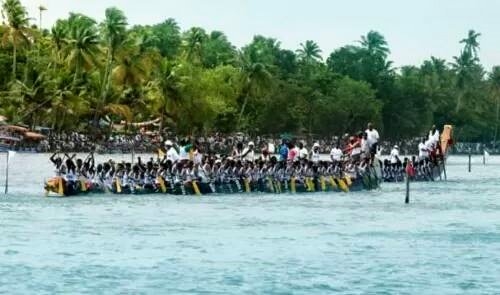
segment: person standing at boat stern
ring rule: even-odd
[[[176,149],[174,148],[173,143],[171,140],[166,140],[164,146],[165,144],[166,154],[167,160],[169,160],[173,163],[176,163],[179,159],[179,155]]]
[[[378,144],[379,139],[380,139],[378,131],[374,128],[372,122],[368,123],[367,128],[365,132],[367,134],[367,138],[368,144],[370,150],[371,160],[373,161],[374,158],[377,152]]]

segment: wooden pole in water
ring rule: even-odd
[[[471,170],[471,151],[469,148],[468,163],[468,171],[470,174]]]
[[[444,178],[446,182],[447,180],[446,165],[446,161],[444,155],[443,157],[443,166]]]
[[[410,201],[410,179],[408,174],[406,174],[406,191],[405,204],[408,204]]]
[[[9,175],[8,177],[9,167],[9,152],[7,152],[6,155],[6,171],[5,188],[5,194],[9,193],[8,192],[8,181]]]

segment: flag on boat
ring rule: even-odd
[[[14,151],[8,151],[8,160],[10,160],[15,156],[16,152]]]

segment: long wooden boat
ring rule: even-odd
[[[276,180],[271,177],[265,178],[258,181],[250,182],[245,179],[232,179],[222,183],[213,181],[207,182],[193,181],[178,183],[170,182],[160,177],[152,184],[148,186],[123,185],[116,179],[109,185],[98,184],[83,178],[76,181],[68,182],[62,177],[55,177],[48,180],[45,184],[46,196],[58,196],[62,197],[71,196],[107,193],[121,195],[134,195],[155,194],[178,195],[199,195],[252,194],[262,193],[273,194],[286,194],[324,192],[343,192],[378,189],[381,181],[379,177],[380,173],[371,168],[356,177],[344,176],[343,177],[323,176],[300,179]]]

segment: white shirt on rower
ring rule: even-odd
[[[186,148],[186,146],[182,146],[181,148],[180,146],[179,152],[180,150],[179,155],[179,159],[182,160],[189,160],[189,152]]]
[[[393,164],[397,163],[399,156],[399,150],[395,148],[393,148],[391,152],[390,157],[391,164]]]
[[[302,159],[307,159],[308,157],[308,151],[304,146],[303,148],[299,150],[299,158]]]
[[[169,160],[173,163],[177,162],[179,159],[179,155],[174,147],[170,147],[167,152],[166,157],[167,155],[167,160]]]
[[[314,163],[318,163],[320,160],[320,154],[319,150],[317,151],[312,150],[311,153],[311,161]]]
[[[432,142],[432,144],[436,145],[439,141],[440,136],[439,132],[440,131],[436,129],[434,132],[430,131],[429,132],[428,140]]]
[[[423,159],[428,158],[429,154],[427,145],[426,144],[421,142],[418,146],[419,152],[419,159]]]
[[[194,153],[193,158],[193,162],[195,165],[199,165],[202,164],[203,160],[203,154],[199,152],[196,150]]]
[[[369,146],[371,146],[376,143],[378,143],[379,139],[379,134],[377,130],[373,128],[371,129],[373,130],[366,129],[367,137]]]
[[[243,160],[246,160],[252,162],[255,160],[255,153],[253,149],[251,151],[248,147],[246,148],[245,148],[241,154],[241,156],[245,155]]]
[[[341,159],[343,154],[342,150],[336,147],[334,147],[331,151],[330,153],[330,157],[332,161],[341,161]]]
[[[361,149],[362,153],[367,154],[369,154],[370,150],[370,143],[368,139],[364,139],[364,137],[361,141]]]

